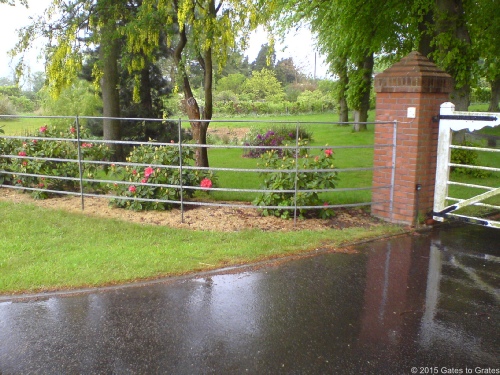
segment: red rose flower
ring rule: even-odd
[[[213,185],[211,180],[207,178],[205,178],[201,181],[200,186],[203,188],[211,188],[212,186]]]

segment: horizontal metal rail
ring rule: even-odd
[[[388,202],[375,202],[369,201],[338,204],[328,202],[320,206],[301,205],[297,204],[284,206],[261,206],[237,202],[201,202],[194,199],[184,199],[182,191],[199,191],[266,194],[271,193],[287,193],[296,195],[302,193],[343,193],[369,191],[376,189],[393,189],[392,185],[374,187],[368,186],[327,189],[261,189],[233,187],[213,187],[209,189],[199,186],[186,186],[181,179],[180,184],[158,184],[84,177],[82,174],[86,166],[145,168],[149,167],[164,170],[173,170],[181,174],[185,170],[194,170],[214,172],[254,173],[264,175],[270,173],[300,174],[305,173],[363,173],[381,169],[394,169],[394,167],[364,167],[313,169],[278,169],[260,168],[198,167],[185,162],[181,152],[180,165],[170,165],[86,159],[79,151],[77,158],[60,158],[37,155],[19,155],[5,154],[0,148],[0,163],[2,159],[58,163],[69,163],[79,165],[80,176],[62,176],[5,170],[0,170],[0,175],[38,178],[51,181],[58,180],[75,182],[75,187],[80,183],[80,191],[67,191],[55,190],[40,186],[21,186],[14,184],[0,184],[0,188],[7,188],[26,191],[76,196],[82,197],[82,209],[84,209],[83,197],[91,197],[129,201],[144,201],[180,205],[182,212],[184,205],[199,206],[264,209],[294,210],[294,219],[298,210],[315,210],[329,208],[356,207],[369,206]],[[388,148],[394,148],[395,144],[341,146],[337,145],[319,146],[299,145],[297,141],[295,145],[273,146],[192,144],[183,141],[171,143],[132,141],[114,141],[99,139],[81,139],[78,132],[76,138],[44,137],[30,135],[20,136],[1,135],[0,140],[12,140],[44,142],[66,142],[73,143],[79,148],[85,143],[96,145],[108,145],[112,144],[134,146],[171,147],[180,151],[184,148],[195,148],[257,150],[286,150],[293,151],[297,160],[300,152],[311,152],[327,149],[334,150]],[[181,190],[180,199],[171,200],[91,193],[83,190],[83,184],[147,186]],[[165,122],[173,120],[132,118],[55,116],[21,116],[27,118],[74,119],[76,124],[83,119],[118,119],[122,121],[142,121]],[[296,121],[226,120],[212,120],[206,122],[231,123],[293,124],[297,127],[305,124]],[[316,122],[307,122],[307,124],[322,124],[329,125],[341,123]],[[179,120],[179,136],[181,124],[190,120]],[[0,116],[18,118],[19,116]],[[366,160],[369,165],[372,160]]]

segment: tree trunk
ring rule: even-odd
[[[466,84],[459,88],[455,87],[450,95],[451,102],[455,105],[455,109],[458,111],[468,111],[470,103],[470,85]]]
[[[153,117],[153,102],[151,92],[151,85],[152,87],[150,76],[149,68],[149,64],[147,64],[146,67],[141,70],[139,94],[140,98],[140,102],[142,109],[141,117]]]
[[[491,81],[490,80],[491,92],[490,101],[488,109],[489,112],[500,112],[499,101],[500,103],[500,76],[498,76],[495,80]]]
[[[103,75],[101,81],[101,85],[103,105],[103,115],[105,118],[103,121],[103,136],[104,140],[121,140],[121,124],[119,119],[120,115],[119,90],[118,91],[119,79],[118,61],[120,53],[119,41],[112,36],[115,28],[114,22],[110,22],[105,29],[102,34],[103,35],[101,45],[99,52],[103,67]],[[113,160],[117,161],[122,160],[124,156],[121,145],[117,144],[109,144],[110,149],[114,151]]]
[[[338,86],[337,95],[338,106],[339,116],[339,122],[343,122],[347,123],[349,120],[348,114],[347,91],[348,84],[349,82],[347,70],[347,58],[341,58],[338,63],[336,67],[336,71],[340,79],[337,82]]]
[[[470,85],[472,78],[472,73],[470,66],[472,62],[477,60],[477,56],[472,55],[471,50],[471,40],[466,21],[464,8],[462,0],[436,0],[437,11],[436,20],[437,33],[445,35],[446,43],[438,46],[442,62],[447,60],[445,56],[449,58],[450,50],[459,50],[453,54],[460,56],[446,62],[445,70],[453,77],[453,85],[454,89],[451,95],[451,100],[455,105],[456,111],[467,111],[470,104]]]
[[[353,131],[357,132],[362,131],[366,131],[367,129],[368,112],[370,107],[370,96],[372,80],[372,76],[374,64],[374,56],[371,52],[364,60],[360,66],[362,70],[362,87],[360,93],[360,104],[358,109],[356,109],[355,114],[353,129]]]
[[[433,22],[434,13],[431,9],[424,14],[422,21],[418,22],[418,28],[420,39],[419,38],[418,50],[421,54],[425,56],[431,61],[433,61],[432,53],[435,49],[432,44],[433,36],[430,32],[429,27]]]
[[[347,123],[349,120],[349,116],[348,118],[349,111],[348,107],[347,100],[344,93],[344,96],[340,98],[339,99],[339,105],[338,103],[339,111],[339,122]]]
[[[184,26],[179,32],[180,40],[174,51],[174,60],[179,70],[183,77],[183,89],[186,109],[191,126],[193,137],[197,144],[206,145],[207,141],[207,132],[213,109],[212,88],[213,65],[212,56],[212,49],[208,47],[204,57],[199,56],[199,61],[204,71],[204,82],[205,108],[201,110],[193,94],[182,58],[182,54],[187,43],[187,38],[186,29]],[[198,147],[195,153],[195,164],[199,167],[209,167],[207,147]],[[212,0],[209,5],[209,13],[215,18],[216,13],[215,2]],[[178,4],[176,0],[173,5],[177,11]]]

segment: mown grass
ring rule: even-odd
[[[4,130],[5,135],[22,136],[34,131],[38,129],[42,126],[48,123],[48,119],[42,118],[16,117],[18,118],[10,118],[8,119],[4,118],[0,118],[0,128]],[[25,114],[25,116],[30,116],[30,114]]]
[[[250,230],[235,232],[195,231],[137,224],[70,213],[60,210],[45,209],[29,204],[16,204],[8,202],[0,202],[0,215],[2,219],[2,240],[0,244],[0,294],[54,290],[90,286],[99,286],[187,273],[305,252],[327,246],[337,247],[347,243],[398,233],[402,227],[388,225],[370,228],[353,228],[340,231],[332,230],[315,231],[269,232]]]
[[[251,230],[232,233],[193,231],[129,223],[40,208],[30,205],[0,202],[0,214],[2,226],[2,238],[0,242],[0,293],[4,294],[105,285],[186,273],[299,253],[324,246],[340,246],[347,242],[352,242],[400,232],[400,227],[387,225],[371,229],[355,229],[316,231],[302,231],[285,233]],[[311,145],[373,145],[373,126],[369,125],[367,132],[353,133],[350,126],[310,124],[314,139]],[[257,168],[258,159],[242,158],[243,150],[211,148],[209,152],[210,166],[224,168]],[[335,154],[335,165],[340,168],[372,166],[373,149],[336,149]],[[259,188],[263,180],[254,173],[239,173],[219,171],[218,175],[220,187],[249,188]],[[18,122],[1,122],[7,135],[22,135],[45,124],[45,119],[24,119]],[[338,188],[366,186],[371,186],[371,171],[365,172],[346,172],[341,174]],[[370,201],[371,192],[325,193],[324,200],[332,204]],[[327,114],[286,116],[286,120],[292,123],[298,121],[308,122],[337,121],[335,115]],[[210,192],[210,198],[218,200],[252,200],[256,195],[252,193],[214,192]],[[470,183],[497,186],[500,176],[496,174],[488,178],[476,181],[467,176],[454,177]],[[245,122],[221,123],[213,122],[210,127],[249,127]],[[467,198],[472,192],[461,191],[459,187],[451,187],[450,191],[454,197]],[[279,117],[265,117],[266,123],[250,124],[266,129],[272,120],[284,120]],[[490,163],[495,161],[482,156],[481,162]],[[258,116],[249,119],[264,119]]]

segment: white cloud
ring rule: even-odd
[[[313,78],[315,71],[317,78],[324,78],[329,76],[327,66],[324,61],[324,57],[320,55],[315,47],[314,37],[307,28],[303,27],[295,31],[290,31],[285,38],[283,43],[276,42],[275,48],[278,61],[279,60],[292,57],[296,66]],[[257,56],[262,45],[268,43],[268,37],[263,28],[258,28],[250,37],[250,47],[245,51],[245,55],[248,56],[249,62],[253,62]]]
[[[18,35],[17,30],[30,24],[30,17],[35,17],[39,15],[43,15],[44,11],[50,4],[52,0],[39,0],[35,1],[29,1],[30,5],[28,9],[20,5],[12,6],[0,3],[0,77],[12,77],[14,72],[15,63],[8,55],[8,51],[14,47],[18,40]],[[43,70],[43,62],[37,62],[38,51],[35,49],[27,55],[32,71],[38,71]]]

